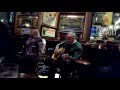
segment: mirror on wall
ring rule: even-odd
[[[38,26],[38,17],[36,16],[19,16],[18,18],[17,27],[24,28],[37,28]]]
[[[60,35],[60,40],[65,40],[65,37],[66,33],[70,32],[70,31],[75,33],[77,37],[77,40],[80,41],[82,40],[83,33],[85,21],[85,14],[87,13],[83,12],[78,12],[80,13],[75,12],[71,12],[67,13],[68,12],[63,12],[59,14],[58,31],[59,29]]]
[[[65,30],[71,30],[78,31],[78,32],[83,30],[84,26],[84,22],[85,16],[77,15],[60,15],[59,28],[60,31]]]

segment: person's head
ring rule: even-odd
[[[37,29],[34,29],[32,32],[32,36],[35,38],[40,37],[39,32]]]
[[[74,40],[76,40],[76,34],[72,32],[68,32],[70,33],[67,33],[66,38],[66,42],[69,44],[73,44]]]

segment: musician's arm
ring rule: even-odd
[[[81,48],[77,48],[75,51],[73,56],[69,56],[69,59],[74,61],[75,60],[79,60],[82,54],[82,49]]]
[[[42,42],[42,38],[39,37],[37,40],[37,42]]]
[[[62,42],[56,45],[55,49],[59,49],[62,45],[63,47],[65,43],[65,41]]]
[[[26,41],[26,45],[29,45],[31,42],[32,37],[31,37]]]

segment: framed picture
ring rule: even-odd
[[[42,27],[41,32],[41,37],[46,37],[55,38],[56,36],[56,29],[50,27],[42,26],[41,29]]]
[[[43,23],[42,24],[52,27],[56,27],[57,23],[57,17],[58,13],[56,12],[44,12],[43,15]]]

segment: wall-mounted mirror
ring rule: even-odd
[[[81,15],[71,15],[67,14],[65,15],[60,15],[59,20],[60,18],[59,25],[59,29],[60,31],[69,30],[74,30],[74,32],[78,32],[83,31],[84,27],[84,22],[85,16]]]
[[[38,26],[38,16],[19,16],[18,19],[17,26],[21,28],[37,28]]]
[[[65,40],[65,37],[66,33],[71,31],[75,33],[76,33],[77,39],[79,41],[83,40],[80,38],[82,38],[82,34],[84,29],[85,17],[85,12],[81,13],[83,12],[79,13],[77,13],[73,12],[75,13],[71,12],[68,13],[66,12],[67,13],[63,12],[59,14],[59,18],[58,27],[60,34],[60,40]]]

